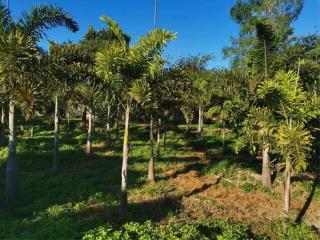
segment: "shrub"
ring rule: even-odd
[[[274,221],[270,224],[269,225],[268,230],[268,234],[271,240],[304,240],[308,239],[312,240],[319,239],[319,236],[316,235],[318,234],[305,224],[297,224],[292,221],[293,220],[284,219],[280,219],[275,221]]]
[[[120,230],[115,230],[109,225],[91,230],[85,233],[83,239],[88,240],[96,239],[99,240],[128,240],[132,239],[141,240],[196,240],[200,239],[205,240],[213,239],[220,240],[240,240],[253,239],[253,236],[246,225],[232,224],[226,221],[221,221],[209,219],[206,219],[201,222],[194,224],[172,223],[162,226],[154,224],[150,221],[147,221],[141,224],[136,222],[131,222],[122,226]]]

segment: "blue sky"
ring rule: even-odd
[[[230,36],[237,36],[238,30],[238,26],[230,20],[229,10],[236,0],[158,0],[159,4],[159,9],[158,26],[164,28],[177,32],[178,38],[170,44],[164,53],[175,58],[183,55],[203,53],[214,54],[216,57],[215,66],[228,66],[228,60],[223,60],[221,52],[222,48],[230,43]],[[63,42],[68,40],[77,41],[81,38],[89,25],[93,26],[97,29],[105,27],[104,23],[99,20],[99,16],[106,15],[116,20],[120,24],[124,31],[130,34],[133,42],[153,27],[153,18],[154,0],[55,0],[10,0],[11,10],[14,17],[18,17],[22,11],[25,11],[33,5],[44,3],[51,3],[62,7],[73,16],[80,26],[80,31],[76,33],[72,33],[62,29],[51,30],[48,34],[49,38],[59,42]],[[295,31],[297,35],[302,35],[315,32],[317,28],[320,33],[320,0],[305,0],[305,6],[299,18],[294,24]],[[47,43],[44,41],[40,44],[45,47]]]

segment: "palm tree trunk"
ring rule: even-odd
[[[291,175],[291,166],[290,161],[287,161],[286,164],[285,175],[284,192],[284,210],[285,216],[288,216],[290,208],[290,193]]]
[[[201,131],[201,106],[199,106],[198,111],[198,128],[197,131],[199,135]]]
[[[117,106],[116,115],[115,124],[115,128],[116,138],[118,138],[119,134],[119,103]]]
[[[70,116],[69,112],[66,113],[67,117],[66,115],[67,119],[67,131],[69,134],[70,130]]]
[[[107,108],[107,132],[109,132],[110,128],[110,117],[111,109],[111,105],[109,104]]]
[[[17,200],[18,194],[18,182],[17,169],[16,148],[15,123],[14,125],[15,117],[15,109],[13,100],[10,100],[9,105],[9,153],[6,168],[6,194],[8,202],[9,203],[13,203]]]
[[[154,145],[153,128],[153,116],[151,116],[150,125],[150,157],[148,169],[148,181],[153,183],[154,182],[155,182],[154,165]]]
[[[121,175],[121,184],[120,203],[120,215],[124,217],[127,213],[127,176],[128,158],[128,154],[129,128],[130,106],[128,103],[126,107],[125,120],[124,138],[123,141],[123,157]]]
[[[55,99],[55,105],[54,122],[54,138],[53,155],[53,170],[56,174],[60,169],[59,154],[59,119],[58,114],[59,116],[58,100],[58,96],[56,96]]]
[[[269,148],[267,145],[263,150],[263,156],[262,173],[262,184],[263,186],[269,188],[270,190],[272,186],[271,177],[270,163]]]
[[[1,113],[0,126],[0,146],[4,146],[5,144],[5,116],[4,105],[2,105]]]
[[[199,106],[199,113],[198,128],[198,134],[201,140],[203,139],[203,108],[200,104]]]
[[[110,117],[111,109],[111,105],[108,105],[107,108],[107,125],[106,123],[107,131],[107,137],[106,135],[107,139],[105,140],[107,140],[107,144],[109,143],[110,133]]]
[[[33,137],[34,133],[34,127],[33,122],[30,128],[30,137]]]
[[[160,150],[161,134],[161,118],[159,118],[158,121],[157,141],[157,160],[161,159],[160,158]]]
[[[89,156],[87,157],[91,157],[92,155],[92,129],[93,131],[92,127],[93,121],[92,123],[93,118],[93,114],[91,109],[88,109],[88,133],[87,137],[86,154]]]

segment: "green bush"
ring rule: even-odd
[[[91,230],[85,233],[83,240],[90,240],[94,239],[99,240],[128,240],[132,239],[143,240],[196,240],[200,239],[207,240],[205,239],[228,240],[230,239],[235,240],[240,240],[253,239],[253,236],[247,227],[243,225],[233,224],[225,221],[211,220],[207,219],[199,223],[194,224],[170,223],[166,225],[162,226],[154,224],[150,221],[147,221],[141,224],[140,223],[132,222],[126,224],[119,230],[115,230],[109,225]]]
[[[293,220],[283,219],[279,219],[269,224],[268,231],[268,236],[269,236],[271,240],[305,240],[310,239],[308,240],[313,240],[319,239],[319,236],[316,235],[318,234],[305,224],[297,224],[292,221]]]

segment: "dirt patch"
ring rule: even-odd
[[[234,222],[250,224],[254,232],[259,233],[264,232],[266,224],[283,216],[283,201],[281,196],[283,195],[283,185],[282,181],[277,180],[273,190],[276,196],[273,193],[257,190],[250,192],[245,191],[240,188],[241,182],[238,184],[233,184],[229,187],[219,184],[220,180],[225,178],[218,176],[211,177],[207,176],[202,176],[198,170],[191,169],[200,164],[203,166],[209,164],[213,160],[209,154],[199,152],[195,153],[199,160],[183,168],[189,171],[181,171],[171,172],[166,176],[170,176],[167,183],[175,190],[170,195],[181,196],[180,208],[184,215],[191,220],[210,216],[220,219],[227,219]],[[319,228],[320,224],[320,198],[314,198],[305,213],[302,220],[308,224]],[[290,214],[289,217],[295,220],[303,208],[309,196],[309,192],[300,190],[300,194],[292,194]],[[260,175],[248,171],[245,173],[256,181],[260,181]],[[292,184],[292,190],[298,192],[298,186]],[[308,175],[308,179],[303,175],[300,180],[313,180]],[[167,219],[163,221],[171,221]]]
[[[199,192],[203,191],[213,185],[218,183],[220,179],[220,177],[207,177],[201,176],[200,172],[199,172],[195,170],[192,170],[188,172],[183,174],[179,174],[178,176],[174,178],[169,180],[169,185],[174,187],[182,196],[190,196],[193,194],[199,193]]]

